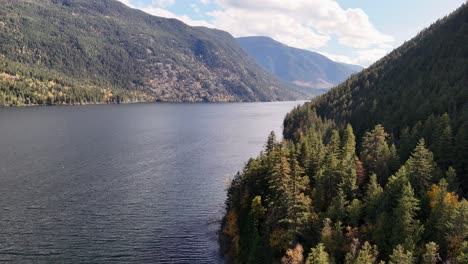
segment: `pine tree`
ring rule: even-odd
[[[430,242],[425,245],[425,251],[422,257],[422,264],[435,264],[440,262],[442,260],[441,259],[438,252],[438,246],[437,244],[433,242]]]
[[[406,249],[410,250],[414,249],[415,245],[419,240],[423,230],[423,226],[420,224],[419,220],[416,219],[416,215],[419,210],[419,201],[414,195],[411,185],[408,184],[403,187],[402,195],[398,202],[397,206],[393,212],[393,221],[392,236],[390,240],[393,245],[402,245]]]
[[[463,249],[463,244],[468,238],[468,200],[462,199],[456,207],[453,213],[446,224],[448,228],[447,237],[449,242],[448,251],[448,259],[456,259],[461,253]]]
[[[309,219],[311,208],[311,200],[308,195],[306,195],[309,185],[309,178],[305,176],[303,170],[299,165],[298,161],[297,161],[294,149],[292,148],[290,152],[290,158],[291,176],[289,189],[291,201],[289,202],[288,213],[288,221],[292,230],[294,234],[300,234],[305,227]]]
[[[411,264],[415,263],[415,259],[411,250],[406,250],[400,245],[398,245],[393,251],[392,255],[390,255],[390,259],[389,264]]]
[[[364,206],[360,199],[353,199],[346,209],[348,215],[349,221],[351,225],[356,227],[359,226],[360,222],[363,217],[364,211]]]
[[[319,243],[316,247],[311,249],[311,252],[310,252],[306,261],[306,264],[330,264],[331,262],[330,256],[329,255],[326,251],[324,245],[321,243]]]
[[[367,180],[367,174],[366,172],[363,164],[362,161],[360,161],[358,157],[355,157],[355,163],[357,178],[357,184],[359,187],[363,187],[366,184]]]
[[[400,167],[400,160],[397,149],[395,144],[392,144],[389,149],[389,153],[388,164],[390,173],[393,173],[397,171]]]
[[[468,263],[468,241],[464,241],[461,247],[461,249],[459,254],[456,259],[457,262],[460,263]]]
[[[333,226],[333,222],[329,218],[325,218],[323,227],[321,235],[321,241],[327,249],[330,254],[331,258],[338,262],[342,261],[346,254],[346,239],[343,233],[343,229],[342,222],[338,221]]]
[[[308,136],[306,139],[306,141],[310,147],[309,148],[310,154],[309,159],[305,163],[305,167],[304,167],[306,175],[311,179],[315,178],[320,169],[323,164],[323,161],[325,153],[325,147],[321,138],[317,133],[313,132],[309,132]]]
[[[348,264],[373,264],[377,263],[378,259],[378,255],[379,253],[376,246],[372,246],[369,242],[366,241],[361,248],[358,253],[354,256],[353,257],[351,253],[347,255],[345,263]]]
[[[419,194],[423,194],[431,183],[433,179],[436,172],[436,165],[433,159],[433,154],[426,147],[424,139],[421,139],[406,164],[408,171],[410,181],[415,190]]]
[[[457,177],[457,174],[454,168],[453,167],[449,167],[446,173],[446,176],[448,185],[448,189],[450,192],[461,193],[459,181]]]
[[[455,209],[458,205],[458,196],[454,193],[450,193],[447,188],[448,186],[446,181],[443,178],[438,185],[432,185],[431,189],[427,193],[427,198],[430,209],[430,213],[426,224],[426,229],[427,229],[425,237],[437,243],[440,247],[442,254],[445,258],[448,247],[447,235],[448,231],[447,223],[452,215],[455,213]]]
[[[279,149],[272,152],[273,160],[273,164],[268,181],[269,190],[267,199],[268,207],[272,209],[269,215],[269,223],[273,225],[277,225],[281,222],[287,219],[288,210],[292,197],[289,186],[291,185],[291,170],[289,156],[286,147],[280,145]]]
[[[273,150],[277,144],[277,142],[276,135],[274,131],[271,131],[268,137],[267,142],[265,146],[265,150],[267,154],[273,151]]]
[[[411,134],[410,127],[406,127],[401,130],[400,135],[400,140],[398,141],[399,149],[399,156],[400,156],[402,160],[407,160],[409,157],[417,142]]]
[[[388,136],[384,129],[381,125],[376,125],[372,131],[366,133],[364,137],[362,142],[361,155],[361,159],[364,163],[369,173],[377,175],[380,183],[386,183],[389,173],[388,160],[390,151],[386,140]]]
[[[364,200],[365,214],[368,223],[375,223],[382,202],[383,196],[383,189],[379,184],[377,181],[377,178],[375,174],[371,176],[369,184],[368,184]]]
[[[267,210],[262,204],[262,200],[261,196],[257,196],[252,200],[251,207],[251,215],[254,220],[254,223],[257,230],[259,231],[260,224],[261,224],[264,219]]]
[[[320,169],[315,178],[315,186],[314,193],[316,208],[320,210],[325,210],[329,205],[332,200],[336,195],[339,183],[340,183],[342,174],[340,171],[339,153],[340,151],[340,141],[338,132],[334,130],[329,144],[327,145],[326,152],[323,162],[323,165]]]
[[[346,215],[346,209],[349,203],[346,199],[344,193],[341,188],[338,188],[338,190],[337,194],[333,199],[329,207],[328,206],[327,214],[328,216],[333,222],[342,221],[345,219]]]
[[[341,164],[342,178],[340,184],[340,186],[348,200],[354,198],[354,194],[357,187],[357,174],[355,161],[356,155],[356,147],[355,136],[353,132],[352,126],[348,124],[344,132],[343,141],[341,149]]]
[[[453,150],[453,135],[449,117],[447,113],[443,114],[437,121],[436,126],[432,128],[435,129],[433,147],[435,155],[439,164],[443,168],[447,168],[451,165],[454,159],[455,153]]]
[[[465,157],[468,157],[468,121],[464,121],[459,128],[456,137],[456,155],[457,155],[455,167],[457,171],[460,176],[459,181],[461,189],[466,196],[468,193],[468,159]]]
[[[354,161],[356,149],[356,141],[352,126],[348,123],[344,132],[342,146],[341,160],[344,167],[354,167]]]

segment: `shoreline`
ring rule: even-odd
[[[288,102],[308,102],[313,99],[305,99],[301,100],[295,100],[261,101],[231,101],[221,102],[223,101],[217,102],[197,102],[185,101],[187,102],[179,101],[144,101],[132,102],[110,103],[105,103],[101,102],[95,103],[66,104],[38,104],[16,105],[0,105],[0,109],[16,108],[39,107],[51,107],[58,106],[58,107],[62,106],[75,107],[91,105],[120,105],[143,104],[231,104],[242,103],[240,104],[249,103],[265,103]]]

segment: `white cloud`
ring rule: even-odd
[[[147,13],[155,16],[169,18],[173,18],[181,21],[189,25],[194,26],[202,26],[207,27],[214,28],[214,26],[208,22],[204,20],[196,20],[184,15],[177,15],[169,11],[169,10],[158,7],[158,5],[163,4],[168,4],[172,3],[173,4],[176,0],[164,0],[152,1],[153,5],[146,6],[142,7],[136,6],[129,2],[132,0],[117,0],[123,3],[130,7],[134,8],[139,9]]]
[[[130,0],[117,0],[128,6],[130,6]]]
[[[153,0],[151,1],[152,5],[152,6],[157,7],[170,7],[170,6],[174,5],[175,1],[176,0]],[[127,1],[129,0],[125,0]]]
[[[198,14],[199,14],[201,10],[200,9],[196,4],[190,4],[190,5],[194,11]]]
[[[195,3],[202,5],[211,4],[216,4],[220,9],[203,14],[210,17],[209,21],[193,19],[185,15],[178,15],[164,8],[174,5],[175,0],[152,0],[150,5],[142,6],[131,5],[131,0],[118,0],[134,8],[138,8],[152,15],[177,19],[193,26],[202,26],[221,29],[231,33],[236,37],[245,36],[269,36],[290,46],[306,49],[325,48],[331,39],[336,39],[339,44],[353,49],[348,56],[337,55],[321,52],[323,54],[337,61],[367,66],[381,57],[392,49],[393,37],[376,29],[365,12],[358,8],[352,8],[344,9],[334,0],[199,0],[189,3],[196,13],[204,13]]]
[[[328,0],[296,0],[292,1],[274,0],[216,0],[223,10],[208,13],[214,18],[213,24],[237,36],[254,35],[266,35],[277,39],[291,46],[302,48],[324,47],[332,36],[337,37],[340,44],[355,48],[365,49],[376,45],[388,43],[393,41],[393,37],[380,32],[373,26],[365,12],[360,9],[342,9],[336,1]]]
[[[172,18],[177,19],[189,25],[194,26],[201,26],[213,28],[215,27],[210,23],[204,20],[195,20],[190,18],[190,17],[183,15],[177,15],[165,9],[154,7],[146,7],[142,8],[139,8],[143,11],[149,14],[160,17]]]
[[[356,64],[354,60],[347,56],[343,55],[332,54],[327,52],[318,51],[318,53],[325,56],[334,61],[339,62],[351,64]]]
[[[271,37],[290,46],[305,48],[314,48],[324,46],[328,41],[330,37],[316,32],[310,28],[302,24],[296,22],[295,18],[279,13],[272,13],[268,15],[268,20],[264,15],[254,12],[246,12],[241,9],[230,9],[223,11],[214,11],[207,14],[214,19],[212,24],[219,28],[227,31],[237,37],[258,35]]]
[[[335,61],[340,62],[352,64],[359,65],[366,67],[370,65],[383,57],[388,54],[388,49],[374,48],[376,49],[371,49],[359,50],[352,52],[349,56],[345,55],[339,55],[321,51],[317,52]]]
[[[377,48],[375,49],[363,50],[359,50],[355,52],[359,55],[358,56],[356,60],[356,64],[363,65],[367,66],[375,62],[389,53],[389,51],[385,49],[381,49]]]

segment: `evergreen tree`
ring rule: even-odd
[[[421,139],[412,154],[409,160],[407,161],[406,166],[408,170],[409,177],[411,184],[415,189],[416,193],[421,194],[425,192],[433,180],[434,176],[436,172],[436,165],[433,159],[433,154],[426,147],[424,139]]]
[[[412,190],[411,185],[408,184],[403,187],[402,195],[398,202],[398,206],[394,209],[393,214],[393,221],[392,236],[390,240],[393,245],[402,245],[406,249],[413,250],[416,244],[419,240],[423,230],[423,226],[421,225],[419,220],[416,219],[417,212],[419,211],[419,201],[414,195],[413,188]]]
[[[457,133],[456,140],[456,155],[457,155],[455,167],[457,171],[461,176],[459,182],[461,188],[465,195],[468,194],[468,159],[465,157],[468,157],[468,121],[465,120],[460,126]]]
[[[357,175],[355,159],[356,157],[356,147],[355,136],[353,132],[352,126],[348,124],[346,128],[344,133],[342,146],[341,151],[341,164],[342,178],[340,184],[340,186],[346,197],[349,200],[353,198],[357,187]]]
[[[341,161],[344,167],[349,168],[347,167],[354,168],[354,163],[356,148],[356,141],[352,126],[348,123],[344,132],[342,146],[341,157]]]
[[[457,177],[457,174],[454,168],[453,167],[449,167],[446,173],[446,176],[448,185],[448,189],[450,192],[461,193],[459,181]]]
[[[333,222],[329,218],[325,218],[321,236],[321,241],[327,249],[330,254],[331,258],[335,261],[339,262],[343,260],[346,254],[346,239],[343,233],[343,229],[342,222],[338,221],[333,226]]]
[[[422,264],[435,264],[440,262],[442,260],[441,259],[438,252],[438,246],[437,244],[433,242],[430,242],[425,245],[425,251],[422,257]]]
[[[346,209],[348,215],[349,221],[349,223],[353,226],[357,227],[359,225],[364,213],[364,206],[360,199],[353,199]]]
[[[401,164],[400,165],[400,160],[397,149],[395,144],[392,144],[389,149],[389,156],[388,163],[390,174],[394,173],[400,168]]]
[[[398,142],[399,146],[399,153],[402,160],[406,160],[408,159],[410,155],[412,150],[415,148],[416,144],[416,140],[411,133],[410,127],[406,127],[401,130],[400,134],[400,138]]]
[[[345,219],[346,215],[346,209],[349,203],[346,199],[344,193],[341,188],[338,188],[338,190],[337,194],[333,199],[329,207],[328,206],[327,214],[328,216],[333,222],[342,221]]]
[[[311,249],[311,252],[310,252],[306,261],[306,264],[330,264],[331,262],[330,256],[329,255],[326,251],[324,245],[321,243],[319,243],[316,247]]]
[[[460,252],[456,259],[457,262],[460,263],[468,263],[468,241],[464,241],[461,248]]]
[[[274,149],[269,156],[272,156],[273,164],[268,181],[269,190],[267,200],[269,209],[271,207],[271,213],[268,220],[271,225],[277,225],[281,222],[288,220],[288,210],[293,197],[290,191],[291,179],[291,169],[290,165],[289,154],[284,146],[280,145],[277,150]]]
[[[435,155],[439,164],[443,168],[447,168],[452,165],[452,161],[454,160],[453,141],[453,135],[449,117],[447,113],[446,113],[440,117],[436,125],[431,129],[435,129],[433,147]]]
[[[415,259],[411,250],[406,250],[400,245],[398,245],[393,251],[392,255],[390,255],[390,259],[389,264],[411,264],[415,263]]]
[[[265,146],[266,153],[268,154],[272,152],[277,144],[277,142],[276,135],[274,131],[271,131],[268,137],[267,142]]]
[[[321,138],[317,133],[313,131],[308,131],[307,137],[301,138],[303,144],[307,146],[308,151],[306,159],[302,159],[302,165],[304,169],[306,174],[310,179],[314,179],[321,168],[323,161],[325,153],[325,148],[323,142]]]
[[[449,245],[448,246],[448,254],[447,258],[453,260],[460,256],[464,249],[464,243],[468,238],[468,202],[466,199],[462,199],[456,207],[453,213],[450,218],[446,224],[448,228],[447,237]]]
[[[299,165],[298,161],[297,161],[294,149],[292,148],[290,152],[290,159],[291,175],[290,184],[288,192],[291,193],[289,205],[288,210],[288,221],[294,234],[300,234],[305,227],[308,221],[310,216],[311,204],[311,200],[308,195],[306,195],[309,185],[309,178],[305,176],[303,170]]]
[[[364,163],[368,172],[372,174],[375,173],[377,176],[381,184],[386,182],[389,175],[388,159],[389,157],[390,151],[386,140],[388,136],[384,129],[381,125],[376,125],[372,131],[366,133],[364,137],[362,142],[361,155],[361,159]]]
[[[251,209],[251,215],[254,220],[254,223],[257,230],[260,231],[259,229],[261,224],[263,221],[267,210],[262,204],[262,200],[261,196],[257,196],[252,200]]]
[[[349,254],[347,255],[345,263],[348,264],[376,264],[378,260],[378,255],[379,253],[376,246],[372,246],[369,242],[366,241],[361,248],[358,253],[353,256],[353,254]]]
[[[316,204],[316,208],[319,210],[323,210],[327,208],[335,195],[336,196],[338,185],[341,181],[342,173],[340,170],[339,154],[340,150],[340,144],[339,133],[335,130],[334,130],[331,137],[330,143],[327,145],[326,152],[323,162],[323,165],[320,169],[315,178],[314,200]]]
[[[379,184],[377,181],[377,178],[375,174],[371,176],[369,184],[368,184],[364,200],[365,216],[367,220],[368,223],[375,223],[382,202],[383,196],[383,189]]]
[[[438,185],[432,185],[431,190],[427,194],[429,205],[431,210],[426,224],[426,237],[431,240],[437,243],[440,247],[444,256],[445,256],[448,248],[447,236],[448,230],[447,223],[453,214],[455,209],[458,204],[458,197],[456,194],[448,192],[447,188],[448,186],[446,181],[443,178]]]

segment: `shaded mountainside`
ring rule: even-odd
[[[354,65],[347,65],[335,62],[320,54],[305,50],[290,47],[267,37],[245,37],[237,39],[241,46],[266,69],[273,73],[281,79],[298,85],[318,89],[329,88],[340,83],[348,78],[352,74],[361,70],[362,67]]]
[[[348,264],[405,263],[468,263],[468,124],[468,5],[465,4],[449,16],[439,21],[370,67],[355,75],[329,92],[294,110],[284,120],[284,140],[278,143],[273,132],[259,156],[249,160],[244,169],[235,176],[228,190],[225,216],[222,222],[219,238],[222,252],[230,263],[344,263]]]
[[[12,61],[22,64],[24,68],[34,68],[44,72],[51,71],[50,76],[42,76],[52,79],[55,72],[77,82],[113,90],[124,90],[145,94],[148,99],[159,101],[263,101],[305,98],[309,95],[289,89],[269,73],[256,64],[254,60],[246,54],[233,37],[224,31],[188,26],[178,20],[155,17],[128,7],[114,0],[34,0],[22,0],[16,1],[0,0],[0,59],[5,68],[2,72],[12,75],[18,74],[8,69],[8,62]],[[39,103],[34,94],[10,89],[2,84],[0,98],[4,104],[16,104]],[[78,101],[86,101],[86,98],[74,98]]]
[[[400,153],[406,158],[419,139],[424,138],[434,152],[438,161],[447,160],[442,163],[446,166],[451,165],[456,166],[464,182],[464,190],[468,192],[468,50],[468,8],[465,4],[451,15],[435,23],[417,36],[392,52],[370,67],[355,75],[326,94],[295,110],[286,118],[284,134],[287,139],[297,139],[307,128],[310,113],[315,112],[322,118],[333,120],[341,125],[351,124],[359,138],[377,124],[381,124],[390,132],[394,141],[406,143]],[[448,129],[449,137],[446,148],[437,145],[437,125],[439,130]]]

